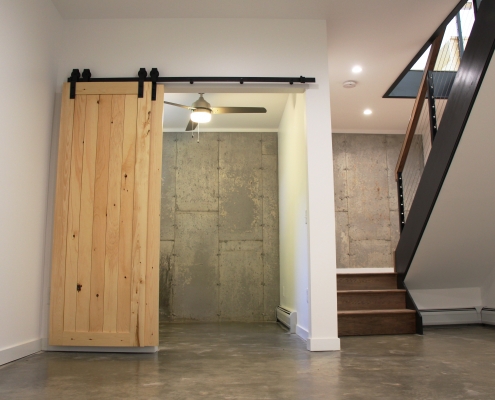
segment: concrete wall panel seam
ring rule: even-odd
[[[173,211],[169,218],[173,222],[174,236],[165,233],[167,225],[162,230],[160,277],[161,291],[160,298],[161,316],[168,321],[248,321],[252,322],[275,321],[275,309],[279,304],[278,217],[278,187],[277,172],[277,133],[204,133],[199,143],[189,138],[187,134],[165,132],[165,142],[175,145],[173,155],[171,149],[164,149],[162,207]],[[178,195],[171,198],[172,189]],[[172,172],[176,179],[166,176]]]

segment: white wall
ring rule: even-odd
[[[424,309],[466,308],[480,306],[495,307],[495,180],[493,176],[495,169],[495,114],[492,109],[495,102],[495,63],[492,58],[454,157],[407,276],[406,283],[417,303]]]
[[[59,72],[59,84],[66,80],[73,68],[90,68],[94,77],[119,76],[137,76],[138,68],[145,67],[148,71],[157,66],[162,76],[259,76],[262,72],[272,76],[317,76],[320,85],[328,81],[326,53],[326,21],[225,19],[134,19],[122,20],[110,19],[106,20],[64,20],[64,40]],[[321,94],[329,89],[321,87]]]
[[[333,180],[327,47],[326,42],[326,22],[321,20],[194,19],[138,19],[134,20],[68,20],[63,22],[63,42],[59,64],[58,85],[65,81],[73,68],[90,68],[94,77],[136,76],[138,69],[157,67],[162,76],[301,76],[316,77],[317,84],[310,86],[306,93],[306,106],[310,234],[309,245],[310,270],[309,279],[310,298],[315,300],[308,319],[309,331],[308,347],[313,350],[338,350],[335,281],[335,224],[333,212]]]
[[[303,339],[308,339],[309,325],[309,304],[307,300],[306,291],[309,287],[309,235],[308,226],[306,222],[308,206],[308,175],[305,100],[305,94],[290,94],[280,123],[278,136],[279,184],[279,214],[280,248],[280,286],[281,306],[291,311],[297,311],[297,332]]]
[[[329,193],[323,193],[330,188],[333,201],[333,181],[328,184],[328,173],[333,169],[323,159],[326,150],[332,154],[330,135],[320,137],[321,155],[308,150],[311,143],[307,133],[307,114],[313,111],[307,106],[305,94],[290,94],[279,127],[279,210],[280,232],[280,280],[281,306],[289,310],[297,312],[297,334],[307,340],[309,350],[321,350],[329,348],[339,348],[340,344],[337,338],[337,326],[334,319],[337,311],[336,302],[336,285],[334,279],[336,272],[335,242],[328,242],[329,237],[335,240],[333,232],[324,232],[324,227],[319,226],[319,219],[328,220],[324,212],[329,210],[333,215],[334,209],[333,203],[328,199]],[[314,193],[318,190],[325,200],[307,195]],[[313,235],[313,252],[310,251],[310,230],[311,226]],[[309,172],[309,167],[319,170],[321,177],[316,176],[316,171]],[[328,250],[326,263],[323,254],[316,252]],[[310,182],[316,186],[309,192]],[[333,163],[331,155],[328,159]]]
[[[45,231],[49,158],[56,75],[56,52],[61,20],[50,0],[1,0],[0,5],[0,86],[2,90],[0,96],[0,210],[0,327],[0,364],[27,355],[40,349],[40,333],[43,268],[43,258],[45,247]]]

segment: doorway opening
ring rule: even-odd
[[[203,97],[214,106],[265,107],[267,114],[240,114],[214,115],[208,124],[199,124],[199,130],[184,131],[190,117],[190,111],[164,104],[164,135],[162,165],[162,189],[160,245],[160,321],[178,322],[276,322],[275,308],[280,304],[278,145],[278,129],[289,95],[285,93],[219,93],[210,88]],[[166,90],[165,100],[174,103],[189,105],[197,99],[198,93],[173,93]]]

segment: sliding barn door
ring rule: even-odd
[[[68,346],[158,346],[158,331],[159,240],[162,134],[163,86],[157,86],[157,101],[151,101],[151,83],[144,82],[144,96],[138,99],[138,82],[111,83],[77,82],[75,99],[70,99],[70,84],[66,83],[63,90],[59,141],[52,264],[50,318],[50,344]]]

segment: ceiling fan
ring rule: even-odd
[[[212,107],[203,97],[203,93],[199,93],[200,97],[190,106],[183,105],[165,101],[163,102],[166,104],[187,109],[192,111],[190,119],[185,131],[192,131],[197,127],[198,123],[205,123],[210,121],[212,114],[244,113],[265,113],[267,112],[266,108],[260,107]]]

